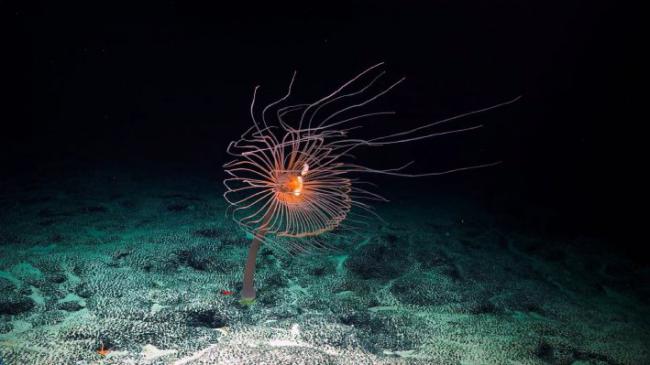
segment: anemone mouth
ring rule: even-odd
[[[306,193],[308,196],[308,191],[304,191],[304,181],[303,176],[283,173],[276,178],[277,182],[276,191],[276,198],[286,204],[298,204],[304,201]]]
[[[276,198],[288,204],[297,204],[303,201],[306,193],[304,183],[306,178],[304,176],[308,170],[304,168],[300,171],[294,170],[281,170],[273,172],[276,188]]]

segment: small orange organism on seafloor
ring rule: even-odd
[[[103,357],[107,355],[112,351],[107,348],[105,348],[105,347],[102,340],[100,340],[100,349],[99,349],[95,352],[98,352],[96,353]]]
[[[314,102],[283,105],[290,96],[296,73],[292,77],[287,94],[257,111],[255,105],[258,87],[254,91],[250,111],[253,125],[243,133],[239,139],[230,143],[226,152],[235,158],[223,166],[229,176],[223,181],[226,188],[224,195],[235,222],[253,238],[245,265],[241,301],[245,305],[253,304],[256,294],[253,280],[257,250],[263,242],[290,252],[300,252],[310,248],[326,248],[330,246],[326,237],[341,231],[343,221],[359,223],[359,212],[376,215],[365,201],[373,200],[386,201],[380,195],[365,189],[356,175],[369,173],[408,177],[436,176],[463,170],[492,166],[498,163],[490,163],[437,172],[421,173],[409,173],[404,171],[412,162],[392,169],[378,169],[367,167],[353,160],[352,151],[364,147],[369,148],[400,144],[477,129],[482,125],[438,131],[432,129],[448,122],[510,104],[519,98],[485,108],[468,112],[406,130],[373,138],[347,137],[362,126],[349,124],[368,118],[395,114],[391,111],[370,112],[363,111],[363,107],[384,95],[404,79],[378,86],[385,72],[377,72],[382,62],[367,69],[326,96]],[[360,83],[356,90],[349,90]]]

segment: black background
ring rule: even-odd
[[[368,131],[374,133],[406,128],[524,95],[518,103],[451,126],[467,126],[479,122],[486,127],[476,132],[421,142],[382,153],[360,153],[370,166],[391,167],[414,158],[416,172],[434,171],[471,164],[503,160],[499,167],[448,177],[419,180],[412,185],[422,190],[444,184],[481,197],[490,205],[528,221],[543,220],[538,228],[567,236],[591,236],[604,238],[614,247],[641,257],[644,238],[636,235],[644,224],[638,176],[646,167],[641,156],[643,135],[636,129],[647,117],[642,110],[644,97],[640,93],[642,35],[634,10],[616,2],[569,1],[559,3],[515,1],[358,2],[255,3],[132,2],[125,6],[112,2],[5,3],[1,6],[5,39],[2,51],[5,96],[2,111],[1,160],[5,177],[34,173],[43,165],[64,163],[60,166],[145,163],[164,166],[176,164],[211,170],[219,177],[226,144],[249,126],[248,108],[254,85],[261,84],[260,105],[283,95],[293,70],[299,70],[295,90],[298,102],[317,99],[368,66],[384,60],[389,78],[408,77],[391,95],[378,101],[377,110],[395,110],[399,114],[390,121],[380,121]],[[408,186],[402,180],[388,187]]]

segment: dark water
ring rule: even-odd
[[[624,8],[610,4],[569,2],[560,7],[507,2],[484,4],[461,2],[405,6],[376,4],[313,9],[306,6],[190,5],[170,2],[124,8],[114,5],[20,3],[3,13],[11,30],[5,59],[11,95],[2,111],[0,197],[0,364],[650,364],[649,267],[642,232],[638,171],[641,165],[634,122],[642,119],[633,81],[638,69],[636,24]],[[391,169],[413,160],[408,173],[435,172],[500,161],[498,165],[437,176],[414,178],[367,174],[365,187],[390,201],[370,202],[378,215],[351,231],[339,229],[320,238],[333,250],[304,253],[264,243],[257,255],[254,305],[241,304],[242,274],[251,239],[226,213],[229,204],[223,199],[227,145],[253,125],[249,113],[254,86],[260,84],[255,111],[284,95],[294,70],[298,70],[290,104],[314,102],[380,60],[386,73],[375,93],[405,75],[406,81],[358,112],[396,111],[395,115],[354,122],[353,136],[367,139],[406,130],[522,96],[517,102],[433,128],[437,132],[483,126],[475,130],[389,146],[360,148],[347,160],[377,169]]]

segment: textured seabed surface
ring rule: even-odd
[[[498,364],[650,364],[648,274],[622,258],[610,255],[590,240],[540,237],[502,224],[465,197],[450,195],[403,196],[377,208],[388,224],[376,222],[341,244],[341,251],[307,256],[288,256],[265,248],[259,254],[257,268],[258,301],[250,309],[239,305],[236,297],[249,241],[225,215],[220,182],[210,178],[179,173],[161,176],[144,170],[127,172],[107,169],[76,174],[62,172],[27,181],[11,181],[2,186],[0,198],[0,361],[7,364]],[[98,354],[101,342],[109,352],[105,357]]]

